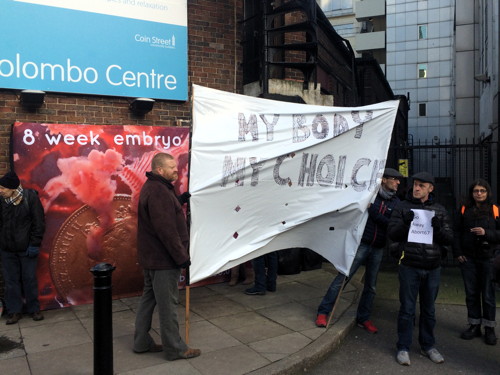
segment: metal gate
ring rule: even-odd
[[[395,147],[391,152],[397,156],[399,163],[408,165],[408,176],[421,171],[426,171],[432,174],[436,180],[435,193],[439,202],[445,206],[450,212],[454,212],[457,206],[467,194],[468,186],[474,179],[483,178],[492,185],[497,185],[492,180],[491,166],[493,158],[492,151],[494,143],[488,140],[478,143],[463,143],[459,141],[455,143],[439,143],[425,142],[412,145]],[[496,191],[496,186],[491,187]]]

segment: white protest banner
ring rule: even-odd
[[[432,244],[433,238],[433,228],[431,224],[431,221],[435,214],[435,212],[431,210],[411,209],[415,214],[413,221],[411,223],[410,229],[408,235],[408,242],[411,242],[427,244]]]
[[[332,262],[339,271],[347,273],[357,250],[367,218],[366,209],[375,196],[381,180],[399,101],[391,101],[358,108],[318,106],[275,101],[229,93],[193,85],[193,126],[190,173],[191,237],[191,282],[195,282],[272,251],[296,247],[310,248]]]

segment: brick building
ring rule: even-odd
[[[272,89],[266,93],[260,88],[256,89],[249,88],[253,83],[262,86],[271,80],[280,80],[290,83],[295,91],[298,82],[301,97],[306,98],[305,102],[345,106],[369,104],[373,101],[363,100],[363,96],[369,97],[373,82],[365,95],[357,77],[354,54],[329,25],[325,23],[326,19],[314,0],[300,1],[259,2],[239,0],[188,0],[187,4],[188,24],[188,87],[195,84],[231,92],[263,96],[272,93]],[[47,92],[41,108],[31,108],[23,106],[19,99],[20,90],[0,88],[0,173],[5,173],[9,168],[9,142],[11,126],[14,121],[71,124],[82,124],[168,126],[189,125],[191,116],[191,101],[156,100],[153,109],[144,115],[137,115],[131,112],[129,105],[134,98]],[[394,99],[392,92],[383,77],[376,77],[384,95],[377,95],[377,100]],[[265,4],[273,9],[266,11],[273,14],[272,27],[267,27],[262,22]],[[264,42],[262,38],[272,31],[276,33],[271,42]],[[281,84],[274,94],[291,95]],[[267,61],[263,60],[266,50],[272,50],[277,51]],[[278,34],[275,29],[291,25],[292,29]],[[308,99],[308,91],[314,91],[314,97],[323,99]],[[289,42],[294,40],[301,42],[292,47]],[[288,50],[282,48],[286,41],[289,45]],[[279,12],[273,11],[281,6],[285,9]],[[282,56],[282,62],[277,61],[277,55]],[[314,85],[306,87],[310,83]]]
[[[38,107],[25,106],[20,101],[20,89],[3,89],[0,73],[0,175],[11,169],[10,141],[12,124],[16,121],[39,123],[106,125],[189,126],[191,121],[191,85],[195,84],[230,92],[316,104],[347,106],[364,105],[395,98],[390,87],[383,76],[376,74],[378,69],[366,69],[374,63],[360,63],[363,80],[358,74],[357,63],[349,43],[335,32],[314,0],[301,1],[209,0],[187,0],[188,61],[188,101],[156,100],[152,110],[144,114],[137,114],[131,111],[130,104],[134,98],[128,97],[75,94],[46,91],[43,104]],[[407,119],[406,114],[408,109],[405,102],[398,115],[398,137],[406,140]],[[362,82],[369,82],[368,86],[363,87]]]

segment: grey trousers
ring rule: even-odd
[[[149,350],[154,343],[153,339],[149,333],[151,329],[153,311],[157,304],[158,308],[160,327],[160,333],[164,354],[168,360],[174,360],[179,358],[188,348],[184,340],[180,337],[177,310],[179,296],[178,285],[180,274],[180,269],[168,270],[150,270],[144,269],[144,285],[143,294],[140,300],[136,316],[134,340],[134,352],[144,352]]]

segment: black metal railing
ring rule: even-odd
[[[461,139],[436,143],[436,141],[423,141],[413,144],[393,147],[393,151],[403,159],[408,159],[409,175],[422,171],[426,171],[432,174],[436,179],[436,196],[443,198],[445,206],[450,209],[455,209],[459,202],[467,193],[468,186],[474,179],[483,178],[491,184],[494,192],[497,182],[492,180],[491,166],[492,162],[492,148],[495,143],[489,140],[478,142],[474,140]]]

